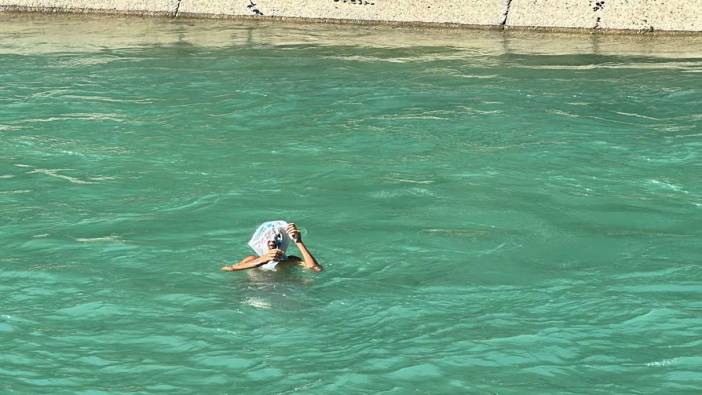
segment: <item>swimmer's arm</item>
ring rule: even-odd
[[[222,267],[222,271],[236,271],[245,270],[258,267],[268,262],[268,258],[266,257],[248,256],[241,261],[235,265],[231,265]]]
[[[321,272],[323,268],[316,260],[308,249],[302,241],[301,235],[299,230],[294,223],[288,223],[287,230],[288,234],[302,254],[302,262],[303,267],[308,268],[316,272]]]
[[[301,253],[302,255],[302,265],[306,268],[308,268],[315,272],[322,272],[323,268],[316,260],[308,249],[300,239],[297,243],[296,241],[295,244]]]
[[[269,249],[264,255],[259,257],[255,256],[249,256],[245,258],[236,265],[226,266],[223,267],[222,270],[227,271],[236,271],[249,269],[258,267],[263,265],[273,260],[277,260],[284,255],[282,250],[276,249]]]

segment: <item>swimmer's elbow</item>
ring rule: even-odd
[[[310,262],[306,261],[301,258],[294,256],[289,257],[291,258],[298,261],[298,262],[303,268],[308,269],[315,272],[321,272],[325,269],[315,261]]]

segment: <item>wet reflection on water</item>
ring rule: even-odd
[[[355,46],[372,48],[431,47],[444,46],[462,50],[474,55],[495,55],[510,53],[535,54],[560,54],[669,57],[673,58],[700,57],[699,49],[702,45],[702,35],[633,34],[629,35],[574,34],[460,29],[403,28],[384,26],[331,25],[241,20],[180,19],[87,15],[0,14],[0,53],[29,54],[67,52],[98,52],[106,48],[133,48],[145,46],[186,44],[199,47],[225,47],[259,45],[280,47],[307,45]],[[432,58],[422,58],[426,62]]]

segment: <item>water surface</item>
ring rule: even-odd
[[[404,394],[411,393],[540,394],[697,394],[702,392],[702,242],[702,54],[699,38],[568,36],[488,32],[128,18],[0,16],[0,313],[0,393]],[[305,240],[327,270],[320,275],[299,271],[275,274],[221,273],[218,268],[249,254],[246,242],[258,223],[276,218],[301,225]]]

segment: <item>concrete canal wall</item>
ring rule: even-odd
[[[412,24],[423,25],[443,25],[500,29],[527,29],[569,31],[642,32],[673,31],[702,33],[702,0],[426,0],[186,0],[0,0],[0,12],[33,12],[108,13],[124,14],[159,15],[174,17],[240,17],[270,19],[299,19],[332,22]]]

